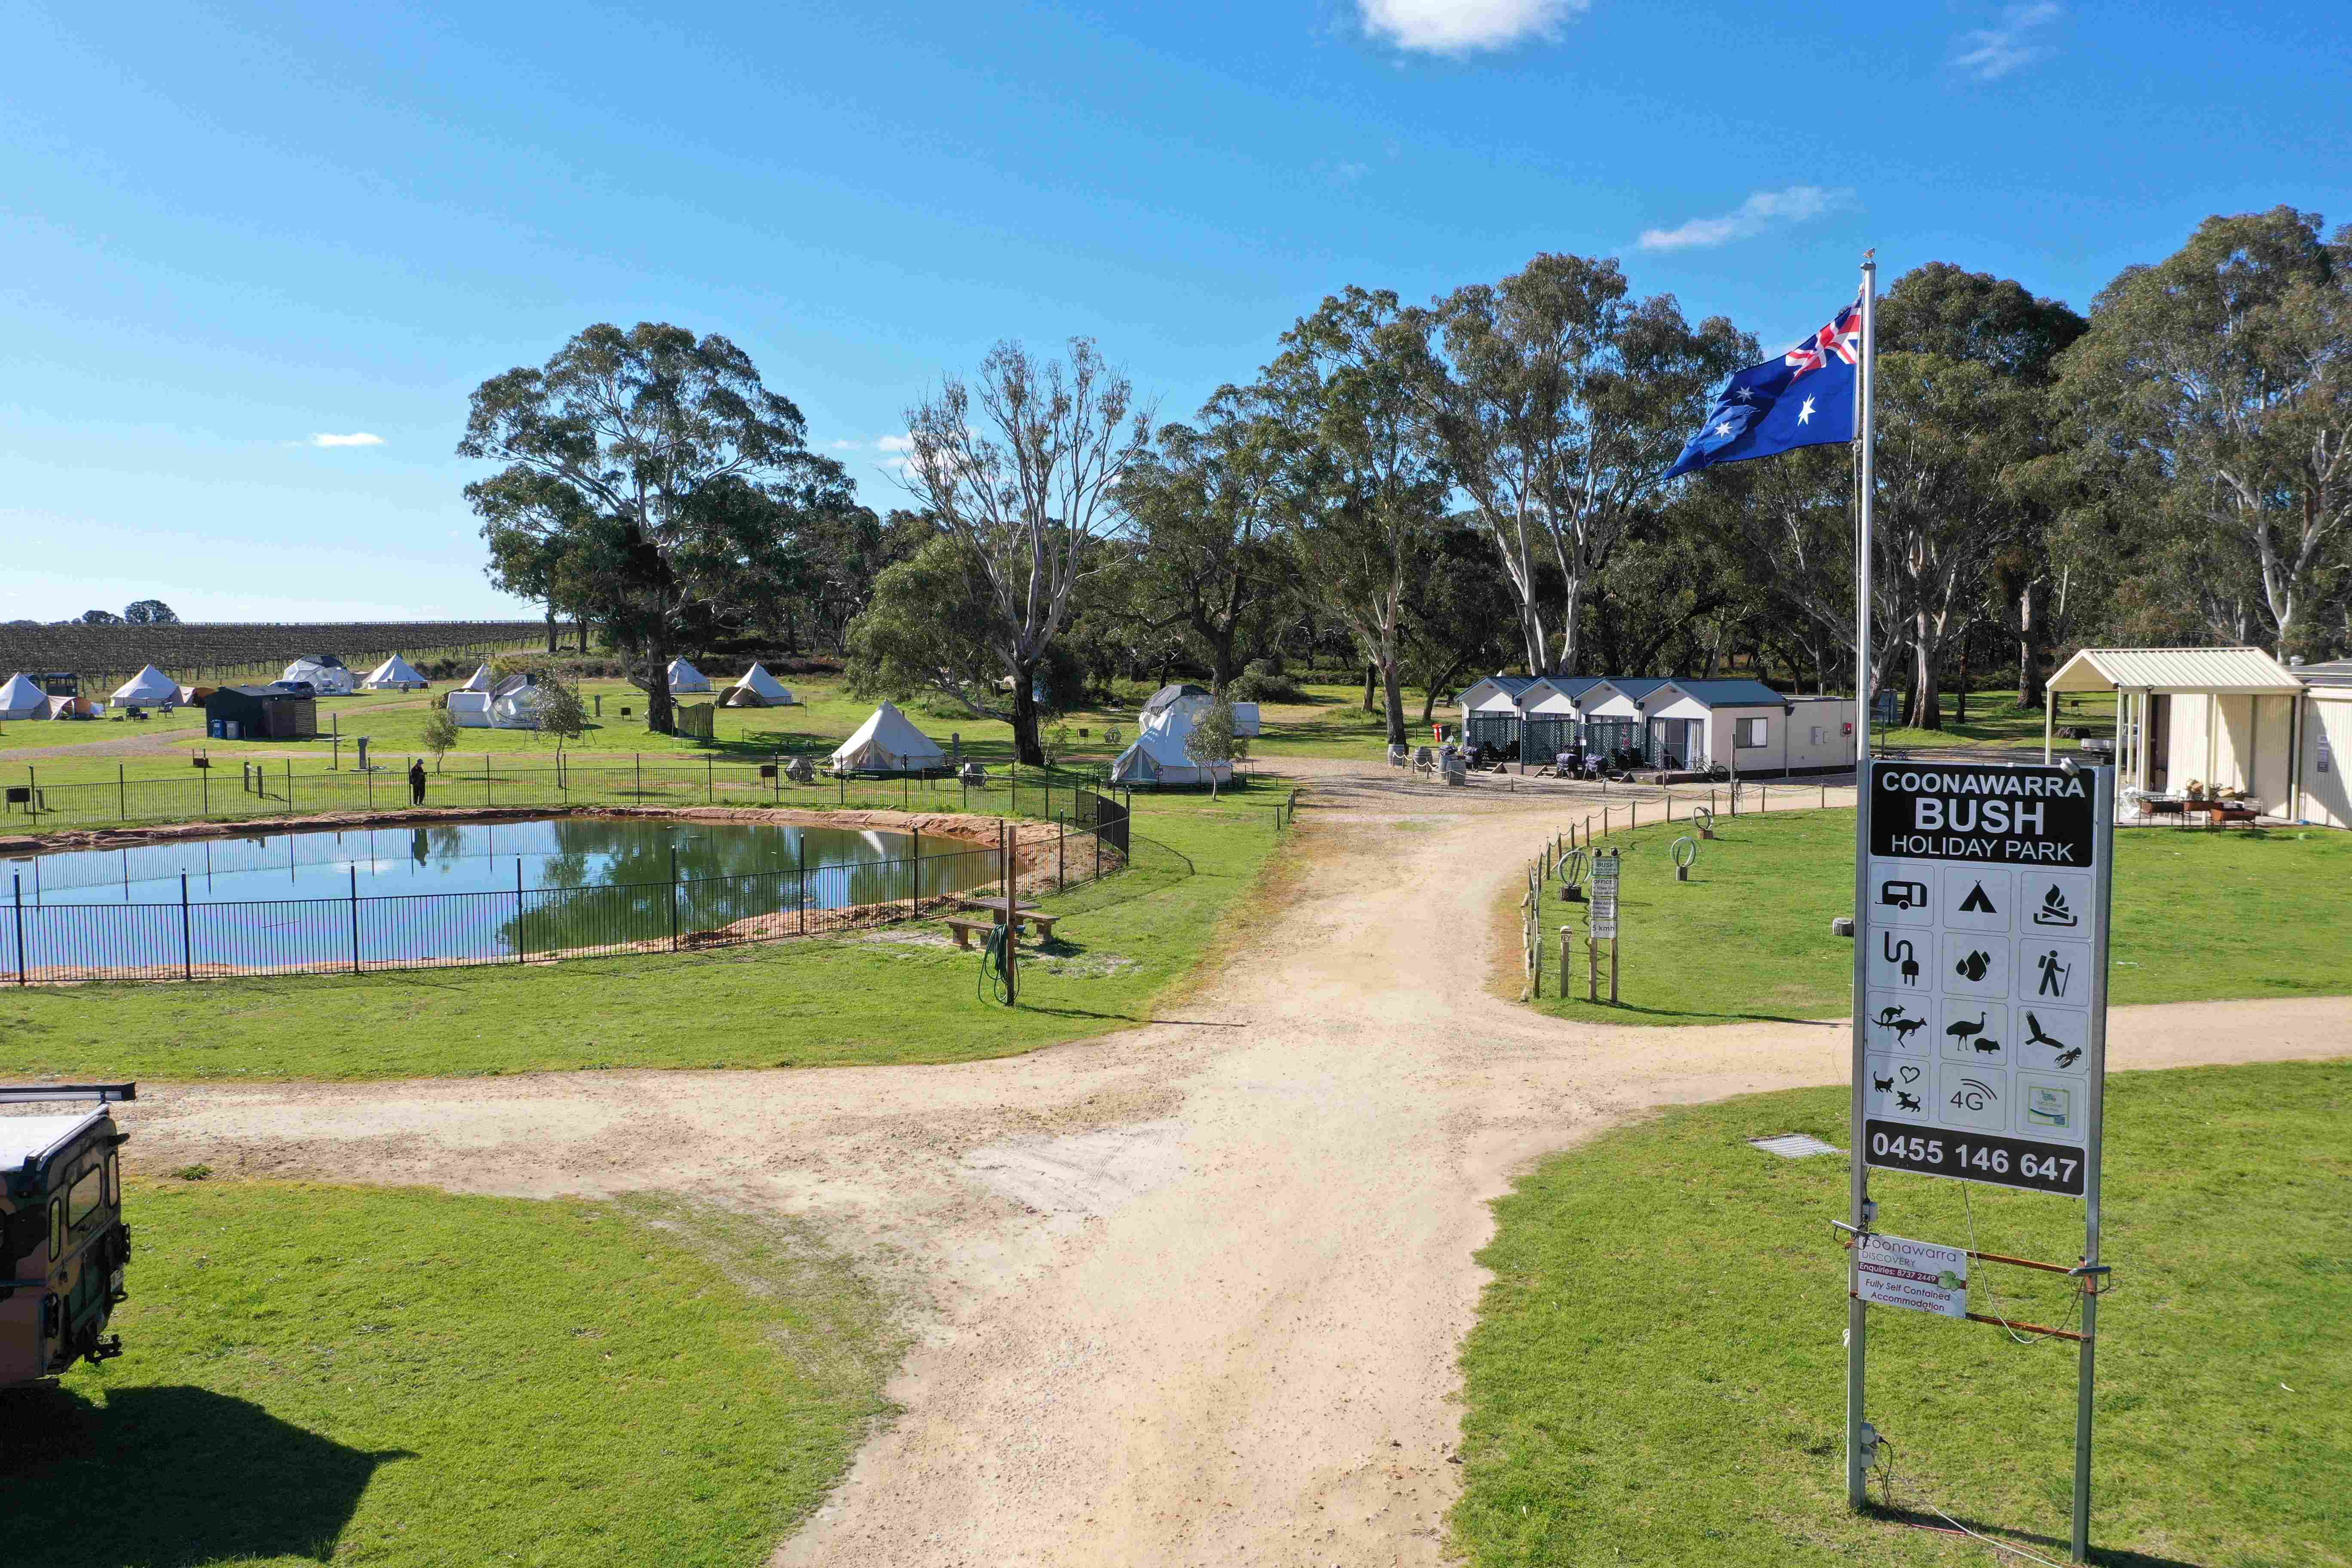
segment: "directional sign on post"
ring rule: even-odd
[[[1868,1164],[2095,1200],[2103,1113],[2106,946],[2113,816],[2111,774],[2101,769],[1876,761],[1868,763],[1868,858],[1856,932],[1864,958],[1861,1011],[1865,1076],[1853,1086]]]

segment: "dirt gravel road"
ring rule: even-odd
[[[779,1564],[1433,1564],[1457,1486],[1457,1352],[1483,1279],[1473,1256],[1491,1234],[1487,1205],[1528,1161],[1659,1105],[1844,1079],[1843,1026],[1788,1025],[1623,1031],[1547,1021],[1488,994],[1494,902],[1545,833],[1569,819],[1564,799],[1326,777],[1303,821],[1286,907],[1263,940],[1152,1026],[1017,1058],[952,1067],[760,1073],[618,1073],[372,1086],[173,1089],[131,1108],[147,1167],[202,1159],[218,1167],[539,1195],[665,1187],[812,1218],[906,1299],[919,1338],[891,1390],[905,1414],[867,1445],[842,1489],[776,1555]],[[2341,1054],[2352,1004],[2314,1001],[2121,1010],[2113,1021],[2118,1068]]]

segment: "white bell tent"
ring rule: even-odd
[[[285,683],[308,682],[318,695],[347,695],[354,690],[356,682],[352,673],[339,658],[331,654],[299,658],[287,667],[278,680]]]
[[[684,658],[672,659],[667,668],[667,678],[669,689],[673,694],[709,694],[713,689],[709,679]]]
[[[36,684],[20,673],[11,676],[4,685],[0,685],[0,721],[46,720],[50,717],[49,700],[47,694]]]
[[[1181,706],[1167,709],[1146,724],[1135,741],[1113,763],[1111,780],[1121,784],[1197,785],[1213,783],[1221,786],[1231,782],[1234,771],[1231,762],[1196,763],[1186,750],[1185,739],[1194,728],[1187,710]]]
[[[492,691],[497,685],[497,681],[489,665],[486,663],[478,667],[477,670],[459,689],[463,691],[487,693]]]
[[[754,662],[741,679],[731,686],[723,700],[729,706],[753,707],[772,707],[792,705],[796,700],[792,691],[766,671],[761,664]]]
[[[832,755],[831,763],[836,770],[875,773],[908,773],[944,765],[947,754],[937,743],[919,731],[895,705],[885,700]]]
[[[178,702],[181,699],[180,685],[152,664],[147,665],[135,676],[113,691],[110,700],[119,704],[145,706]]]
[[[367,689],[423,690],[429,683],[399,655],[394,654],[379,665],[361,684]]]

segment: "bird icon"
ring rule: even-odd
[[[1987,1016],[1981,1009],[1979,1018],[1975,1021],[1958,1020],[1948,1026],[1946,1032],[1948,1037],[1958,1042],[1964,1043],[1983,1031],[1987,1026]]]

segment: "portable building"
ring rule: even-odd
[[[278,679],[284,683],[308,683],[316,695],[347,695],[356,689],[356,678],[339,657],[330,654],[299,657],[286,668]]]
[[[313,738],[319,734],[315,701],[310,693],[290,689],[282,684],[257,686],[230,686],[217,688],[204,700],[208,737],[219,740],[299,739]]]
[[[1497,674],[1477,681],[1458,695],[1463,737],[1472,745],[1491,745],[1507,755],[1515,755],[1521,742],[1524,717],[1519,702],[1520,695],[1537,683],[1537,678]]]
[[[946,753],[937,743],[916,728],[894,704],[885,700],[830,757],[832,767],[840,772],[905,773],[920,772],[946,765]]]
[[[709,694],[714,689],[709,678],[686,658],[679,656],[667,665],[667,682],[672,694]]]
[[[46,720],[50,717],[48,695],[25,674],[13,674],[0,689],[0,721]]]
[[[2057,697],[2067,693],[2114,692],[2113,753],[2126,818],[2168,816],[2191,791],[2209,796],[2230,791],[2252,803],[2262,817],[2352,828],[2352,808],[2342,774],[2345,749],[2352,744],[2352,660],[2308,666],[2284,666],[2263,649],[2242,647],[2083,648],[2046,682],[2044,759],[2053,755]]]
[[[373,669],[361,684],[366,689],[423,690],[429,683],[399,655],[394,654]]]
[[[736,707],[772,707],[792,705],[795,701],[793,692],[755,661],[742,677],[730,688],[723,700],[725,705]]]

